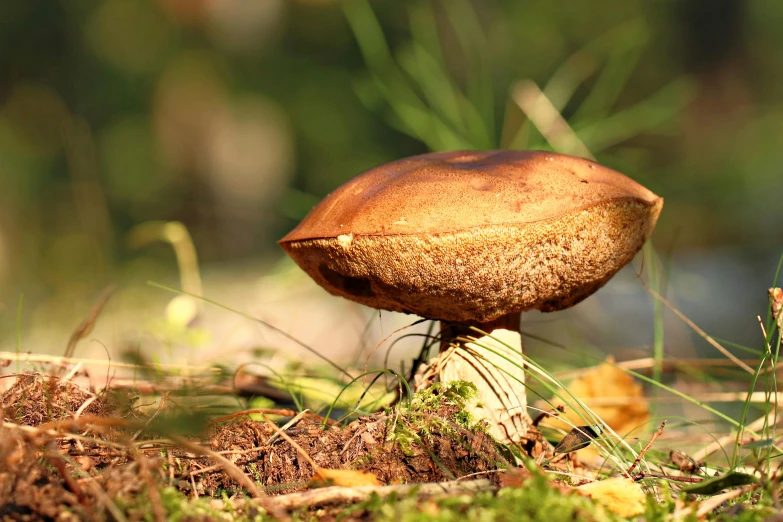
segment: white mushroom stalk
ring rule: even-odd
[[[527,433],[532,422],[527,410],[523,349],[519,327],[520,313],[514,313],[494,322],[474,326],[489,335],[483,336],[466,325],[441,323],[441,352],[433,364],[437,366],[439,379],[444,382],[459,380],[473,383],[477,389],[477,400],[468,407],[476,419],[486,419],[490,422],[488,431],[495,439],[505,443],[520,444]],[[465,338],[476,338],[471,342],[464,342]]]

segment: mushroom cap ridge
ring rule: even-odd
[[[420,155],[383,165],[355,177],[326,197],[280,244],[309,275],[330,292],[373,307],[411,313],[430,318],[458,322],[486,322],[510,313],[535,308],[548,311],[566,308],[592,294],[634,257],[651,233],[661,209],[662,199],[626,176],[585,159],[545,152],[515,151],[458,151]]]

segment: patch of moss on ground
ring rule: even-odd
[[[451,435],[457,437],[460,432],[479,432],[486,433],[486,424],[478,421],[468,412],[467,405],[477,397],[477,390],[474,384],[464,381],[453,381],[446,383],[439,382],[424,390],[416,392],[409,401],[400,405],[389,413],[389,417],[393,419],[394,425],[390,439],[396,441],[407,455],[413,447],[419,445],[422,438],[429,442],[434,433],[447,436]]]
[[[469,522],[498,521],[530,522],[543,520],[554,522],[579,520],[590,521],[612,521],[621,519],[596,506],[589,498],[575,494],[565,494],[542,474],[534,474],[522,487],[504,488],[497,493],[485,492],[474,495],[464,495],[436,500],[421,500],[414,494],[401,498],[373,499],[346,509],[337,519],[345,521],[363,517],[382,522],[439,522],[464,521]]]

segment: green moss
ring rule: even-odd
[[[457,436],[461,432],[487,431],[484,422],[478,422],[467,410],[466,406],[477,397],[477,390],[474,384],[466,381],[452,381],[447,383],[435,383],[430,388],[415,393],[410,402],[401,404],[388,413],[393,426],[388,439],[397,442],[406,454],[412,454],[422,437],[429,442],[435,433],[446,436]],[[448,415],[443,414],[447,411]]]
[[[224,495],[222,502],[218,501],[211,497],[203,496],[195,499],[173,487],[164,487],[159,490],[162,506],[166,514],[166,519],[171,522],[186,521],[206,521],[219,520],[243,522],[260,522],[272,519],[264,515],[262,510],[248,503],[243,504],[243,510],[238,510],[233,502]],[[153,509],[149,498],[145,495],[138,495],[133,498],[133,503],[117,499],[116,504],[130,520],[154,520]]]

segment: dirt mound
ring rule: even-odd
[[[460,417],[459,397],[446,390],[436,390],[412,409],[396,409],[357,419],[346,426],[311,414],[286,423],[296,412],[275,416],[270,414],[287,412],[271,410],[259,421],[240,413],[219,419],[210,419],[187,436],[180,429],[183,412],[167,400],[153,415],[145,416],[132,406],[135,398],[129,393],[96,392],[83,389],[67,381],[38,374],[22,374],[0,398],[4,421],[0,433],[0,520],[35,520],[102,519],[119,511],[143,517],[162,512],[161,491],[173,488],[193,497],[243,494],[246,490],[238,479],[249,478],[265,495],[277,495],[310,488],[315,466],[332,470],[357,470],[371,473],[380,484],[404,484],[469,478],[496,479],[493,471],[506,464],[493,440],[478,427],[468,426]],[[266,418],[274,418],[286,425],[283,432]]]

